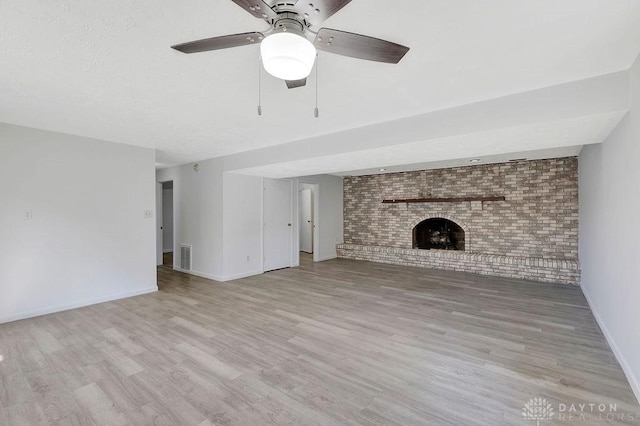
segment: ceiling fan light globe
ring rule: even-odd
[[[298,80],[306,78],[311,72],[316,56],[316,50],[312,43],[304,37],[292,32],[281,32],[267,36],[262,42],[260,47],[263,66],[267,72],[277,78],[285,80]]]

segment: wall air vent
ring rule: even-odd
[[[192,245],[180,244],[180,269],[188,271],[192,270],[191,269],[191,261]]]

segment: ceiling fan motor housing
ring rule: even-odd
[[[299,18],[299,15],[295,13],[285,12],[279,14],[277,19],[273,25],[274,32],[281,31],[285,32],[287,31],[294,32],[300,35],[304,34],[306,27],[304,20]]]

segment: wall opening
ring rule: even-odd
[[[452,221],[444,218],[429,218],[417,224],[413,229],[413,248],[422,249],[462,250],[465,250],[465,232],[459,225]]]
[[[174,250],[174,207],[173,203],[174,193],[174,188],[173,181],[162,182],[162,239],[163,265],[173,268],[174,264],[174,258],[173,254]]]

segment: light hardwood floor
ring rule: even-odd
[[[615,403],[619,413],[632,413],[639,420],[640,409],[624,376],[577,287],[555,285],[346,260],[334,260],[313,264],[305,255],[302,266],[226,283],[213,282],[159,267],[160,292],[26,320],[0,325],[0,424],[5,425],[57,424],[156,424],[161,425],[258,424],[536,424],[522,419],[522,406],[532,397],[541,396],[553,403]]]

